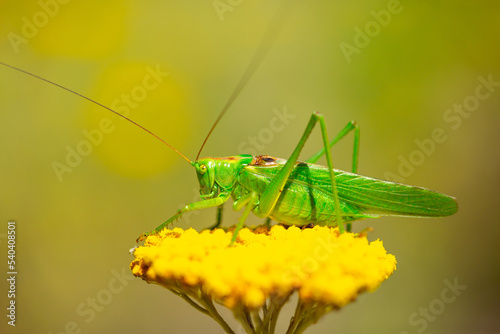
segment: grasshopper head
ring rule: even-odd
[[[210,158],[204,158],[199,160],[192,163],[196,170],[198,179],[200,186],[200,192],[202,199],[208,199],[216,197],[218,194],[218,188],[215,182],[215,163],[214,159]]]

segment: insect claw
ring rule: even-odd
[[[358,233],[358,237],[363,238],[363,237],[367,237],[368,233],[372,232],[375,230],[371,227],[368,227],[362,230],[362,231]]]
[[[147,237],[155,234],[159,232],[155,230],[154,231],[142,233],[136,240],[136,243],[138,243],[146,239]]]
[[[315,225],[312,223],[310,223],[301,227],[301,230],[313,228]]]
[[[148,233],[143,233],[136,239],[136,243],[138,243],[146,239],[146,237],[150,234]]]

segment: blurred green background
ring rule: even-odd
[[[355,223],[355,231],[370,225],[376,229],[369,237],[382,239],[387,250],[398,258],[398,270],[374,294],[365,294],[354,303],[325,317],[307,333],[498,333],[500,329],[498,238],[500,227],[494,208],[498,205],[499,169],[500,79],[500,9],[496,1],[459,2],[453,1],[379,1],[300,1],[293,4],[266,58],[210,138],[202,155],[223,156],[254,152],[287,158],[296,144],[313,110],[325,114],[331,137],[353,118],[361,127],[360,174],[381,178],[396,177],[405,183],[427,187],[457,197],[460,208],[457,215],[441,219],[415,219],[391,217]],[[5,278],[0,283],[2,312],[0,332],[41,333],[223,333],[216,323],[164,289],[130,277],[128,250],[135,245],[135,237],[167,220],[182,205],[196,200],[198,189],[195,173],[186,162],[154,138],[103,109],[58,88],[5,67],[0,67],[0,187],[0,237],[2,270],[7,273],[7,220],[17,221],[17,327],[6,326],[7,286]],[[0,2],[0,60],[36,74],[81,93],[128,115],[194,160],[201,143],[256,50],[275,13],[280,10],[281,1],[73,1],[63,4],[54,0],[30,1]],[[349,171],[352,148],[351,136],[333,148],[335,166]],[[188,215],[175,226],[201,228],[214,222],[215,209]],[[321,146],[319,132],[311,137],[301,158],[305,159]],[[461,286],[451,303],[449,290],[442,296],[447,281]],[[284,310],[278,332],[284,332],[292,305]],[[239,215],[226,206],[225,224],[232,224]],[[428,142],[436,128],[442,131],[439,142]],[[154,69],[167,73],[152,81]],[[486,88],[479,79],[494,82]],[[230,313],[223,313],[237,329]],[[257,137],[257,143],[249,144],[249,137]],[[416,142],[427,143],[423,152]],[[72,149],[83,154],[67,156]],[[277,114],[289,116],[276,122]],[[465,103],[462,114],[455,111]],[[252,216],[250,224],[260,223]]]

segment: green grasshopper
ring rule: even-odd
[[[428,189],[377,179],[356,174],[359,148],[359,126],[352,120],[333,140],[329,142],[323,115],[314,111],[299,142],[288,160],[265,155],[258,156],[242,155],[218,158],[208,157],[191,161],[181,154],[195,169],[200,186],[201,201],[189,204],[180,209],[175,215],[152,231],[141,235],[138,241],[158,232],[181,217],[184,213],[195,210],[217,207],[222,211],[222,206],[231,196],[234,200],[233,209],[237,211],[244,210],[233,234],[231,244],[235,243],[239,229],[243,227],[250,211],[260,218],[269,218],[286,225],[306,226],[310,224],[335,227],[344,232],[344,224],[355,220],[385,216],[430,217],[442,217],[451,215],[457,212],[458,206],[455,198]],[[352,165],[352,173],[334,169],[330,152],[330,148],[348,133],[354,130],[354,149]],[[298,159],[304,145],[317,122],[320,126],[323,140],[323,148],[305,162],[299,162]],[[327,167],[314,164],[324,153],[326,157]],[[220,211],[214,228],[221,224]]]
[[[250,211],[258,217],[271,219],[286,225],[306,226],[310,224],[325,226],[338,227],[340,232],[344,233],[344,223],[348,223],[347,227],[350,231],[350,221],[384,216],[441,217],[452,215],[457,212],[458,206],[455,198],[428,189],[357,175],[360,127],[352,120],[333,140],[329,141],[323,115],[314,111],[302,136],[290,157],[286,160],[266,155],[257,156],[241,155],[220,158],[212,157],[198,158],[208,138],[231,103],[226,105],[206,137],[195,160],[191,161],[179,151],[155,134],[123,115],[89,98],[44,78],[10,65],[0,62],[1,64],[52,84],[84,98],[108,110],[129,121],[154,136],[168,146],[186,160],[195,168],[200,186],[201,201],[191,203],[178,210],[176,214],[152,231],[140,235],[137,241],[144,240],[147,236],[157,233],[187,212],[214,207],[218,207],[217,220],[213,228],[221,226],[222,206],[231,196],[234,200],[233,209],[237,211],[244,209],[232,237],[231,246],[236,241],[239,230],[243,227]],[[334,169],[330,152],[330,148],[351,131],[354,131],[354,146],[351,173]],[[298,161],[299,156],[314,127],[319,121],[324,147],[305,162]],[[327,166],[314,164],[323,154],[326,156]],[[238,94],[242,86],[240,84],[229,101],[234,101],[234,94]]]

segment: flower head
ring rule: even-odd
[[[299,296],[299,303],[295,317],[296,325],[313,322],[330,309],[337,309],[356,299],[358,293],[375,290],[395,269],[396,260],[393,255],[388,254],[379,240],[369,243],[366,237],[351,233],[340,234],[336,228],[318,226],[302,229],[295,227],[285,228],[279,225],[269,228],[261,226],[254,229],[245,228],[240,231],[235,247],[228,247],[233,233],[219,229],[199,233],[193,229],[183,230],[179,228],[168,229],[147,238],[144,246],[135,250],[135,259],[131,265],[133,273],[149,282],[159,283],[185,299],[197,305],[202,312],[209,313],[214,301],[231,309],[240,321],[250,318],[245,314],[260,315],[260,325],[267,317],[270,323],[274,315],[268,314],[272,308],[276,313],[296,290]],[[252,328],[257,324],[248,322],[243,326]]]

